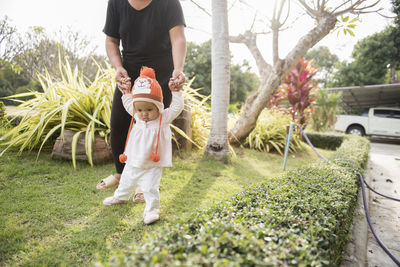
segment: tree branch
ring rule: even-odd
[[[205,8],[199,5],[196,1],[192,0],[190,0],[188,1],[192,3],[205,13],[209,16],[211,17],[211,13]]]
[[[318,25],[312,29],[297,42],[293,49],[289,52],[285,58],[282,63],[282,70],[289,70],[300,60],[301,56],[305,55],[310,48],[311,48],[327,35],[334,27],[337,21],[336,16],[326,13],[324,18],[323,17]]]
[[[379,0],[378,0],[371,4],[366,6],[360,7],[363,3],[367,1],[368,0],[357,0],[354,4],[351,0],[347,0],[342,4],[334,9],[334,10],[330,13],[336,16],[338,16],[342,15],[346,13],[359,14],[370,13],[378,11],[382,9],[372,10],[367,10],[374,7],[381,1]],[[341,10],[339,9],[349,2],[353,3],[348,7]]]
[[[241,34],[237,36],[230,36],[229,38],[230,42],[235,43],[242,43],[246,45],[256,62],[257,67],[260,73],[261,80],[262,79],[263,79],[269,75],[268,73],[272,71],[272,66],[266,62],[257,46],[256,40],[257,34],[249,31],[247,31],[243,34]]]

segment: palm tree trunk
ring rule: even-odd
[[[227,4],[227,0],[214,0],[212,3],[212,66],[211,105],[212,117],[210,133],[205,151],[205,153],[219,159],[224,158],[231,155],[228,143],[228,137],[227,124],[229,103],[230,69],[229,35],[228,25]]]

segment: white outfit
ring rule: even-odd
[[[172,165],[172,149],[171,132],[169,124],[182,112],[184,105],[184,101],[182,96],[182,92],[172,92],[172,101],[170,107],[162,111],[162,120],[160,125],[160,117],[154,120],[147,122],[141,120],[135,114],[136,123],[131,130],[125,153],[127,156],[126,164],[122,173],[119,185],[113,196],[120,200],[128,200],[138,186],[143,190],[146,205],[144,215],[149,214],[158,214],[160,205],[159,190],[159,185],[163,167],[168,167]],[[123,105],[129,114],[133,115],[133,100],[131,94],[124,94],[122,98]],[[158,152],[161,161],[153,162],[150,156],[156,149],[158,130],[160,126],[160,134]]]

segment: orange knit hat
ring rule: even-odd
[[[164,108],[163,101],[163,96],[161,87],[156,79],[155,75],[155,71],[151,68],[143,66],[140,72],[140,76],[135,80],[132,92],[133,102],[141,101],[150,102],[156,105],[160,112],[162,112]]]

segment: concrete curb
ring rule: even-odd
[[[341,267],[353,267],[357,266],[362,267],[366,266],[367,255],[368,239],[368,225],[363,204],[362,195],[361,185],[358,194],[357,205],[354,216],[350,234],[348,244],[346,245],[342,260]],[[367,165],[367,170],[365,179],[368,184],[370,184],[371,177],[370,172],[370,160]],[[369,209],[369,191],[367,188],[365,193],[366,193],[367,206]]]

